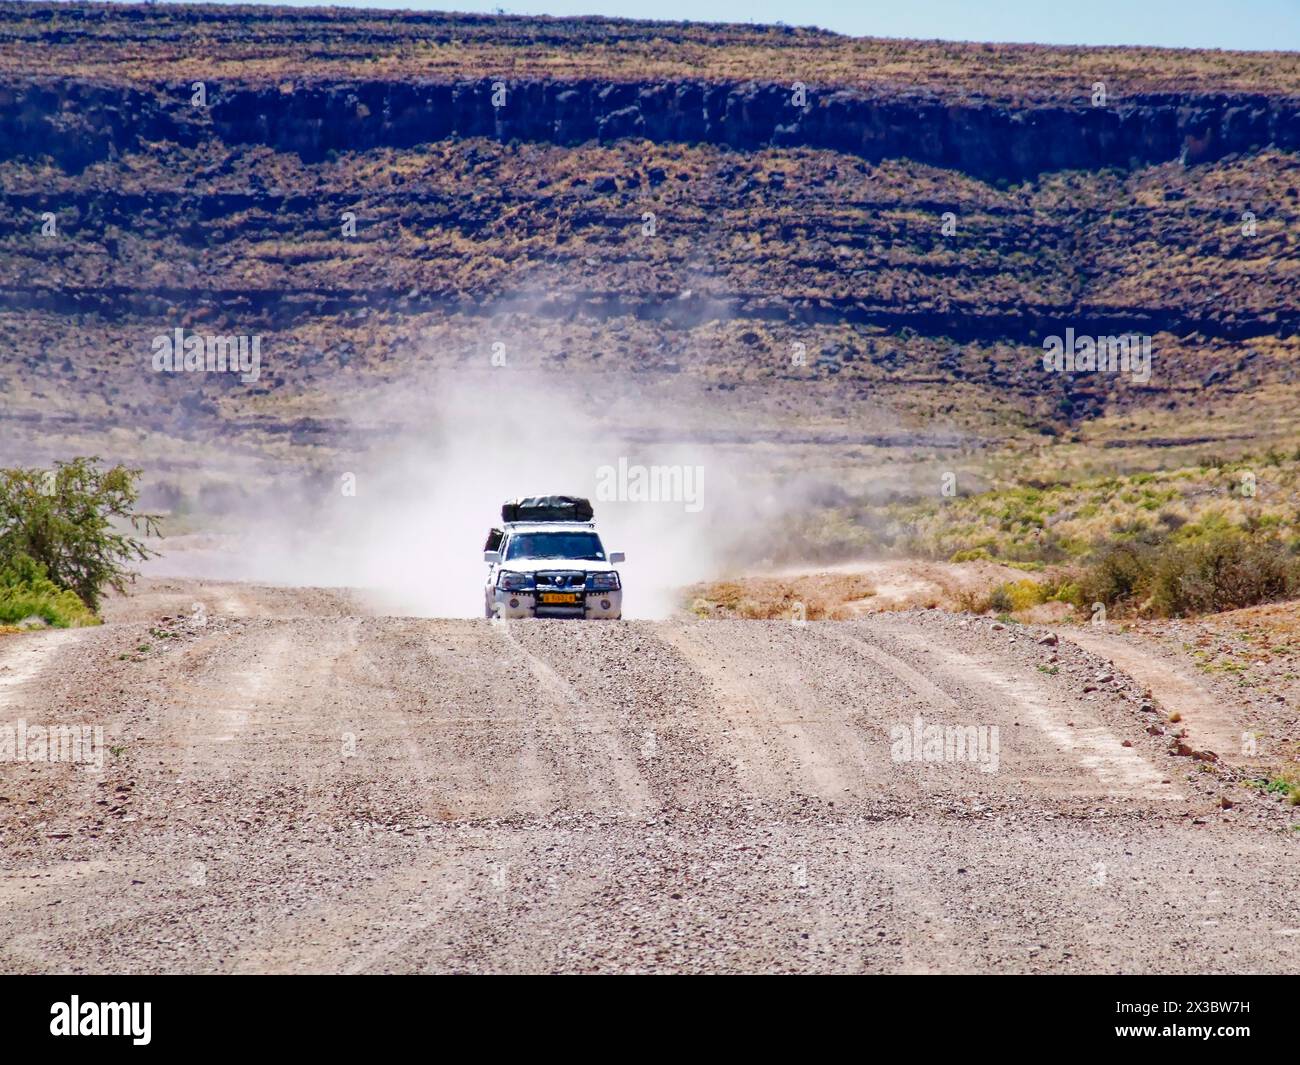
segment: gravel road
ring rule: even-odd
[[[1038,642],[1045,632],[926,610],[823,623],[684,621],[595,624],[372,617],[345,592],[154,580],[112,605],[103,628],[0,637],[0,724],[84,724],[103,727],[103,769],[39,760],[0,763],[0,972],[1300,972],[1300,812],[1246,786],[1229,752],[1190,751],[1136,683],[1080,646]]]

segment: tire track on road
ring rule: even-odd
[[[1183,795],[1165,779],[1165,775],[1133,748],[1125,747],[1091,707],[1081,703],[1066,705],[1062,699],[1028,676],[1024,667],[998,666],[934,641],[932,634],[915,630],[898,621],[875,619],[838,634],[841,639],[858,643],[866,654],[875,658],[887,653],[859,635],[862,626],[895,642],[961,687],[980,692],[979,701],[991,714],[991,721],[1007,726],[1023,717],[1055,751],[1068,755],[1072,765],[1082,768],[1108,795],[1146,798],[1162,801],[1182,801]],[[1027,759],[1013,748],[1003,750],[1000,758],[1024,773]],[[1023,754],[1052,765],[1039,741]],[[1068,779],[1071,774],[1063,774],[1071,788],[1083,787],[1086,782]],[[1047,777],[1029,777],[1035,785],[1050,785]],[[902,674],[918,671],[903,663]],[[927,678],[924,687],[934,687]]]
[[[25,687],[37,682],[51,660],[63,648],[75,643],[88,630],[68,629],[56,629],[35,633],[0,637],[0,680],[0,714],[20,705]]]
[[[742,787],[758,797],[775,798],[806,794],[833,800],[871,795],[884,771],[888,745],[873,743],[856,722],[862,713],[860,696],[854,685],[844,684],[816,633],[817,626],[730,622],[701,622],[665,627],[659,636],[683,655],[708,682],[719,719],[696,723],[713,745],[727,748]]]
[[[483,623],[496,639],[504,642],[532,676],[535,684],[525,686],[521,695],[537,713],[545,733],[554,745],[551,754],[558,757],[557,778],[570,783],[583,782],[580,794],[595,800],[594,808],[619,810],[631,816],[640,816],[656,805],[652,790],[641,773],[622,723],[603,709],[598,701],[585,698],[539,655],[529,650],[517,637],[512,622],[503,619]],[[539,689],[544,697],[535,701],[530,694]]]
[[[1249,756],[1243,753],[1244,737],[1248,735],[1245,726],[1248,716],[1229,701],[1208,690],[1183,668],[1168,661],[1155,649],[1138,649],[1117,634],[1091,628],[1071,627],[1058,630],[1061,637],[1098,656],[1132,677],[1151,692],[1153,697],[1170,713],[1179,712],[1190,745],[1198,750],[1212,751],[1235,766],[1264,766],[1271,760],[1262,756]]]

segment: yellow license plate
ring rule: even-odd
[[[576,604],[578,600],[576,593],[541,593],[540,600],[543,604]]]

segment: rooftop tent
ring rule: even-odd
[[[503,522],[592,521],[593,508],[586,498],[555,495],[533,497],[520,497],[503,504],[501,513]]]

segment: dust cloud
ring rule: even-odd
[[[146,572],[295,585],[358,588],[384,613],[438,617],[481,616],[486,568],[481,554],[488,529],[499,522],[502,501],[520,495],[567,494],[589,497],[607,551],[623,551],[624,615],[630,618],[664,618],[676,607],[682,586],[718,574],[760,515],[763,504],[746,486],[742,459],[715,446],[680,440],[645,440],[644,426],[655,414],[612,394],[613,376],[497,370],[447,371],[376,388],[339,404],[350,426],[328,462],[318,463],[308,491],[294,491],[280,474],[274,486],[208,523],[220,532],[221,550],[196,554],[172,548]],[[621,461],[624,467],[689,467],[686,484],[700,493],[657,502],[600,497]],[[642,409],[641,428],[621,424],[622,413]]]

